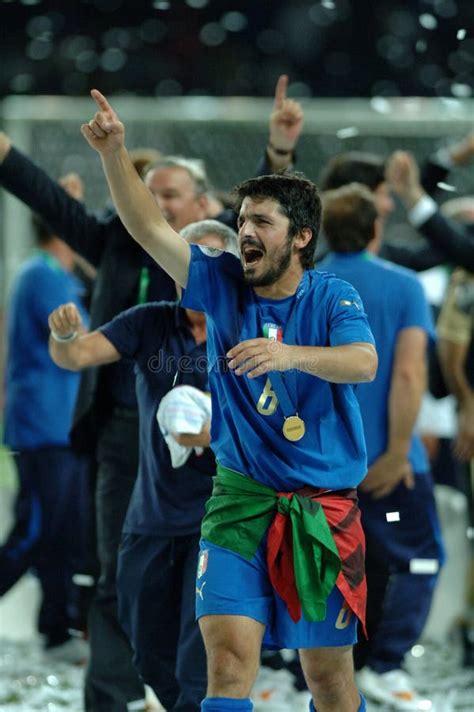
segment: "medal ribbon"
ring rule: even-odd
[[[285,372],[284,377],[280,371],[273,371],[268,375],[272,388],[276,394],[285,419],[297,414],[297,396],[296,369]],[[308,289],[309,283],[309,274],[305,271],[296,292],[296,295],[283,331],[283,342],[294,345],[296,342],[296,312],[297,306],[301,299]]]

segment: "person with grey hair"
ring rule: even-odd
[[[198,625],[194,618],[195,576],[199,545],[199,529],[206,501],[210,495],[215,464],[210,445],[209,421],[196,435],[191,427],[184,433],[163,433],[158,426],[157,413],[160,402],[169,391],[187,384],[207,392],[206,323],[204,315],[168,301],[135,306],[117,316],[110,322],[90,333],[82,333],[78,311],[71,303],[59,307],[50,315],[50,354],[58,365],[71,370],[78,370],[128,358],[135,362],[136,388],[140,425],[139,464],[138,475],[124,525],[118,562],[118,592],[119,618],[132,643],[135,664],[144,682],[150,685],[165,708],[177,712],[197,712],[206,689],[206,657]],[[237,235],[229,228],[212,219],[189,225],[181,231],[188,242],[203,245],[208,249],[236,251]],[[201,456],[193,452],[182,466],[173,467],[166,441],[170,434],[179,446],[205,449]]]
[[[239,252],[237,234],[233,229],[217,220],[211,219],[207,219],[188,225],[180,231],[181,236],[188,242],[200,242],[205,236],[207,245],[219,248],[236,256],[239,256]]]

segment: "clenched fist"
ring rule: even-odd
[[[81,317],[77,306],[73,303],[67,303],[57,308],[49,315],[48,322],[50,330],[61,338],[66,338],[78,331],[81,326]]]

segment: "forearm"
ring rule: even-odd
[[[378,360],[375,349],[370,343],[356,343],[352,344],[330,347],[315,347],[295,346],[291,347],[293,351],[292,355],[293,367],[301,371],[318,377],[324,380],[335,383],[349,383],[370,382],[375,378]]]
[[[416,244],[408,246],[391,243],[386,243],[382,245],[379,256],[397,264],[411,269],[417,271],[423,271],[444,263],[445,259],[443,252],[438,250],[432,245],[425,246]]]
[[[389,422],[387,451],[406,456],[409,452],[411,440],[421,404],[422,398],[426,385],[426,368],[424,364],[415,372],[394,374],[389,395]]]
[[[49,352],[52,359],[58,366],[67,370],[78,371],[88,367],[106,365],[117,361],[122,357],[110,340],[99,331],[94,331],[87,334],[82,327],[78,327],[76,336],[70,340],[64,341],[58,341],[51,335],[49,341]],[[76,327],[72,326],[68,331],[61,334],[61,338],[66,338],[71,334],[76,334]],[[57,333],[53,325],[53,332]]]
[[[281,173],[292,167],[294,154],[293,149],[279,148],[273,145],[273,143],[269,142],[266,151],[264,164],[266,169],[266,173]]]
[[[474,155],[474,132],[471,132],[465,139],[451,147],[448,151],[448,154],[451,161],[455,166],[459,166],[471,161]]]
[[[447,218],[438,211],[417,228],[436,248],[444,253],[446,261],[450,261],[474,272],[474,245],[470,234],[466,227]]]
[[[0,182],[5,189],[42,217],[57,235],[76,251],[95,265],[99,263],[105,246],[104,233],[104,225],[93,216],[88,214],[83,204],[67,194],[64,189],[26,156],[15,148],[11,148],[0,163]]]
[[[77,334],[76,338],[71,341],[65,342],[59,342],[50,335],[49,340],[49,354],[56,365],[64,369],[74,371],[81,371],[87,364],[85,362],[85,351],[82,345],[82,341],[81,337],[85,332],[81,328],[81,334]]]
[[[123,223],[130,234],[181,286],[186,286],[190,255],[190,249],[188,243],[172,230],[166,221],[157,203],[138,175],[124,147],[116,152],[101,155],[104,170],[114,204]]]
[[[443,374],[449,391],[454,395],[461,407],[473,398],[474,393],[466,377],[466,361],[468,352],[468,348],[467,344],[459,344],[441,338],[438,345],[438,351]]]
[[[203,432],[196,434],[183,433],[179,434],[172,434],[177,443],[185,447],[201,447],[205,448],[210,447],[210,438],[209,431],[203,431]]]

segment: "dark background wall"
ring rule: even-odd
[[[143,95],[271,95],[277,75],[288,71],[292,84],[289,92],[297,96],[444,96],[467,97],[473,94],[474,44],[474,13],[472,0],[36,0],[0,0],[2,59],[0,78],[0,97],[10,94],[86,94],[91,86],[100,86],[107,94],[128,93]]]

